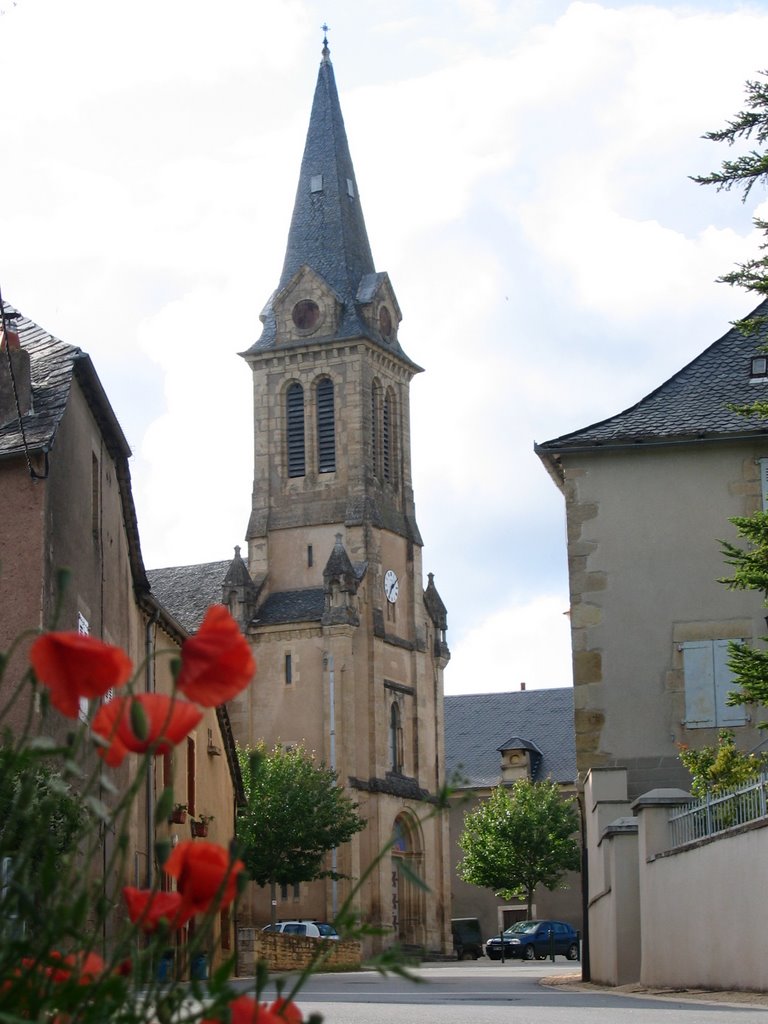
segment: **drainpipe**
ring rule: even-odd
[[[330,767],[332,771],[336,771],[335,721],[335,682],[334,655],[330,653],[328,657],[329,679],[329,709],[330,731],[329,753]],[[337,864],[337,850],[335,846],[331,852],[331,869],[333,873],[331,892],[332,920],[336,918],[338,911],[338,883],[336,878]]]
[[[146,856],[147,860],[146,877],[146,888],[151,889],[153,885],[154,823],[154,759],[151,759],[147,772],[145,783],[146,787]],[[153,614],[147,621],[145,629],[145,644],[146,666],[145,671],[146,691],[149,695],[155,691],[155,628],[160,616],[160,609],[156,606]]]
[[[591,981],[590,944],[589,937],[589,859],[587,841],[586,814],[582,789],[581,793],[577,795],[577,802],[579,810],[582,854],[581,859],[581,895],[582,917],[581,958],[582,972],[582,981],[587,982]]]

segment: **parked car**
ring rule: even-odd
[[[298,920],[288,920],[265,926],[261,931],[297,935],[308,937],[338,940],[339,936],[335,928],[331,925],[323,922]]]
[[[518,921],[503,932],[503,951],[505,957],[531,960],[535,958],[543,959],[552,953],[565,956],[569,960],[579,959],[579,935],[568,923],[549,920]],[[493,960],[501,960],[502,950],[502,939],[498,935],[487,940],[485,944],[486,955]]]
[[[478,919],[474,918],[458,918],[451,921],[454,952],[458,960],[471,959],[477,959],[483,955],[483,948],[482,935]]]

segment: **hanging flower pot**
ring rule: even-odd
[[[213,815],[200,815],[199,820],[193,819],[190,820],[191,828],[191,833],[193,837],[198,837],[203,838],[208,836],[208,830],[209,822],[213,820]]]
[[[176,804],[173,809],[170,815],[169,820],[170,823],[179,824],[184,824],[187,819],[187,807],[183,804]]]

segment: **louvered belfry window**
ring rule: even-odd
[[[392,406],[391,397],[388,392],[384,398],[382,414],[382,459],[384,480],[391,481],[392,455],[391,449],[392,431]]]
[[[288,477],[301,477],[305,475],[305,457],[304,400],[303,388],[297,383],[292,383],[288,388],[286,394],[286,427],[288,470]]]
[[[325,377],[317,384],[317,429],[318,473],[334,472],[336,468],[335,433],[334,398],[334,391],[332,379]]]
[[[371,393],[371,435],[372,457],[372,468],[374,476],[378,476],[379,470],[379,465],[378,446],[379,442],[378,429],[377,386],[375,381]]]

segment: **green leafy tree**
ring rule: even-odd
[[[510,788],[499,786],[472,812],[466,816],[459,843],[464,855],[457,867],[459,876],[468,883],[491,889],[505,899],[525,899],[528,917],[532,917],[532,906],[535,889],[539,884],[554,890],[568,870],[578,870],[580,863],[579,845],[575,837],[579,827],[579,817],[572,799],[564,799],[553,781],[533,782],[521,779]]]
[[[357,812],[358,805],[338,786],[338,774],[324,764],[319,764],[302,748],[284,751],[276,747],[269,753],[263,745],[253,749],[237,749],[248,806],[238,815],[237,836],[243,848],[242,856],[250,877],[260,885],[288,885],[328,877],[342,877],[325,867],[326,853],[346,842],[365,827],[366,822]]]
[[[718,746],[706,746],[695,751],[684,745],[680,749],[680,760],[692,776],[691,793],[702,799],[708,794],[717,795],[727,790],[749,781],[768,765],[768,755],[759,755],[741,752],[736,748],[734,733],[728,730],[721,730],[718,735]]]

